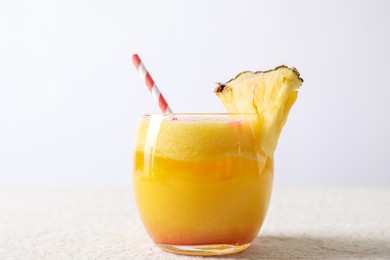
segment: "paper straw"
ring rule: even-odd
[[[132,57],[132,61],[140,75],[142,79],[143,80],[144,80],[147,87],[152,95],[156,100],[157,101],[160,108],[163,113],[172,113],[172,111],[168,104],[149,73],[138,55],[134,54]]]

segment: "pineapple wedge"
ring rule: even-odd
[[[297,98],[297,89],[302,85],[303,81],[298,71],[294,68],[290,68],[284,65],[282,65],[271,70],[254,72],[246,71],[239,74],[234,78],[225,83],[219,83],[215,92],[229,113],[257,113],[259,122],[259,129],[260,147],[268,156],[272,157],[277,145],[281,131],[287,119],[290,110]]]

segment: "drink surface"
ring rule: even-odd
[[[256,237],[265,217],[270,198],[273,176],[273,160],[260,151],[259,146],[256,115],[204,117],[189,116],[181,117],[154,115],[142,119],[138,129],[133,178],[137,204],[143,222],[152,239],[159,244],[185,245],[226,244],[248,244]]]

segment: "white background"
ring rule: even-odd
[[[141,113],[159,111],[131,64],[131,53],[139,53],[174,110],[178,112],[224,112],[223,107],[213,93],[214,83],[226,81],[242,70],[264,70],[284,63],[298,68],[305,81],[282,135],[276,154],[275,180],[277,185],[381,186],[390,187],[390,124],[390,1],[104,1],[88,1],[80,0],[56,1],[0,0],[0,186],[130,186],[131,180],[132,148],[134,143],[136,125]]]

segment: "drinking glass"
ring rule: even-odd
[[[182,114],[146,114],[141,117],[138,129],[134,155],[133,182],[138,210],[147,232],[156,245],[168,252],[189,255],[219,255],[235,253],[248,247],[257,235],[265,218],[270,199],[273,179],[273,159],[265,154],[260,147],[260,133],[258,129],[259,120],[255,114],[187,113]]]

